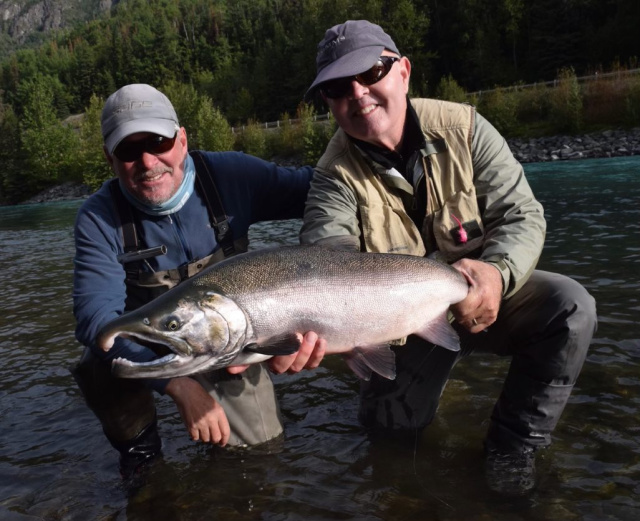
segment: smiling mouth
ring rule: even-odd
[[[155,173],[151,175],[146,175],[141,176],[138,180],[139,183],[150,183],[155,182],[161,179],[162,177],[166,172],[162,172],[158,173]]]
[[[367,105],[363,107],[358,108],[355,113],[356,116],[366,116],[376,110],[379,106],[378,104],[373,103]]]

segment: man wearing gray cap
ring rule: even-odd
[[[378,252],[433,256],[451,264],[466,276],[470,286],[467,298],[450,309],[462,343],[459,354],[427,343],[411,335],[396,352],[397,378],[393,382],[374,375],[370,382],[362,384],[360,418],[365,425],[379,432],[411,433],[430,424],[452,367],[459,359],[475,350],[511,357],[511,365],[491,418],[485,441],[485,472],[489,488],[503,494],[523,495],[535,486],[535,450],[547,446],[581,369],[596,325],[595,302],[582,286],[565,276],[534,270],[543,246],[546,226],[541,205],[533,196],[520,164],[515,160],[501,134],[469,105],[429,99],[408,99],[411,64],[381,27],[366,21],[354,20],[330,28],[318,46],[317,76],[306,94],[307,100],[319,92],[340,126],[317,165],[306,205],[301,242]]]
[[[118,356],[137,362],[154,360],[160,356],[150,349],[129,339],[118,338],[108,354],[95,347],[96,334],[108,321],[151,300],[215,262],[248,248],[247,228],[257,221],[301,217],[312,171],[311,167],[285,168],[239,152],[188,151],[186,131],[179,124],[174,108],[165,95],[149,85],[135,84],[122,87],[105,101],[101,122],[105,155],[116,177],[108,181],[80,207],[75,224],[74,312],[77,322],[76,337],[86,348],[80,362],[72,371],[89,405],[98,417],[109,442],[121,453],[120,466],[123,476],[128,476],[161,451],[152,389],[169,395],[175,402],[191,438],[224,446],[256,445],[281,438],[283,430],[273,386],[267,371],[262,364],[167,380],[120,380],[110,375],[110,361]],[[324,343],[311,331],[304,336],[298,354],[274,358],[269,367],[276,373],[316,367],[323,356]]]

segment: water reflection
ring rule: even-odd
[[[545,205],[549,235],[539,267],[576,277],[597,298],[600,323],[588,360],[549,449],[539,463],[543,479],[533,497],[521,502],[491,496],[482,484],[481,444],[488,418],[508,366],[488,355],[474,355],[457,365],[434,424],[419,437],[399,442],[368,439],[357,421],[357,381],[338,357],[329,357],[316,372],[277,378],[288,438],[281,453],[229,455],[189,441],[169,399],[159,400],[160,427],[165,453],[151,470],[148,481],[133,490],[122,486],[117,471],[117,457],[104,441],[97,421],[85,407],[66,369],[81,351],[73,338],[70,291],[73,248],[71,224],[78,202],[0,208],[0,280],[3,298],[0,326],[0,412],[3,421],[0,442],[0,519],[154,519],[305,520],[309,519],[460,520],[635,519],[640,509],[640,379],[639,272],[640,248],[640,159],[619,159],[531,165],[525,167],[535,192]],[[251,230],[253,247],[296,242],[297,222],[262,225]]]

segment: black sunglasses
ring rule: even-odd
[[[382,80],[390,72],[391,68],[395,62],[401,59],[397,57],[385,56],[381,56],[375,64],[368,70],[352,77],[342,78],[328,81],[320,85],[320,90],[327,98],[334,99],[342,98],[351,92],[352,88],[352,83],[354,80],[363,85],[372,85]]]
[[[171,138],[158,135],[154,135],[142,140],[136,141],[125,141],[120,143],[116,148],[113,153],[116,158],[123,162],[132,162],[138,160],[142,155],[145,152],[155,155],[159,155],[167,152],[173,148],[178,132]]]

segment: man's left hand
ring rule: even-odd
[[[488,263],[476,260],[463,259],[451,265],[464,275],[469,284],[469,293],[463,301],[451,306],[451,310],[456,320],[471,332],[476,333],[484,330],[496,321],[502,298],[502,278],[498,268]]]

